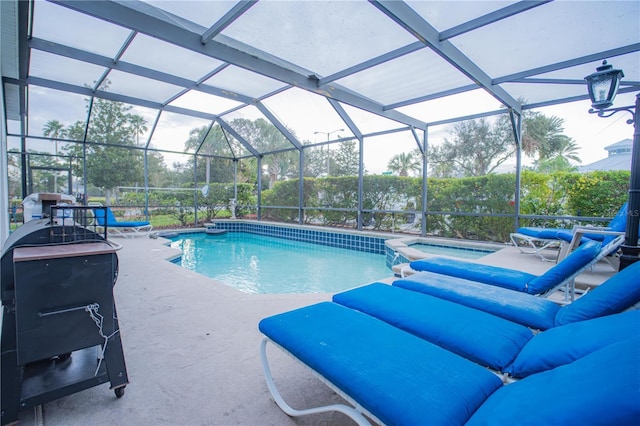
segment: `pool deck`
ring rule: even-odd
[[[259,354],[261,336],[256,325],[263,317],[331,298],[331,294],[257,295],[242,293],[228,286],[182,268],[166,260],[176,255],[176,250],[162,244],[167,240],[145,238],[113,239],[124,246],[119,252],[120,270],[115,293],[125,357],[130,382],[122,398],[116,399],[106,383],[43,405],[44,424],[48,426],[105,425],[353,425],[352,421],[340,413],[326,413],[293,419],[284,414],[270,398],[263,376]],[[308,371],[284,354],[270,346],[269,355],[274,376],[286,400],[298,408],[341,402],[341,398],[334,394]],[[481,259],[483,263],[519,268],[534,273],[540,273],[552,266],[552,262],[541,262],[536,256],[520,254],[514,247],[508,247]],[[606,264],[599,264],[594,271],[582,275],[577,281],[597,285],[613,273],[613,269]],[[33,424],[36,418],[32,409],[20,413],[20,425]]]

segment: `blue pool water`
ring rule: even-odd
[[[418,243],[416,244],[412,244],[408,247],[427,253],[432,254],[449,256],[468,259],[478,259],[495,251],[493,250],[487,250],[457,247],[450,247],[434,244],[424,244]]]
[[[178,262],[181,266],[225,283],[247,293],[276,294],[293,293],[337,292],[393,276],[393,272],[386,267],[384,255],[264,236],[259,236],[242,232],[232,232],[222,235],[184,234],[172,239],[171,246],[182,250],[182,256]]]

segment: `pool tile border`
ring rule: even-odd
[[[359,251],[377,254],[386,254],[385,238],[363,235],[358,235],[347,233],[330,232],[328,231],[267,224],[263,224],[243,222],[221,221],[215,223],[215,228],[220,229],[224,229],[230,232],[244,232],[257,235],[267,236],[334,247],[342,248]]]

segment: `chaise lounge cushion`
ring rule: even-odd
[[[434,257],[410,262],[410,267],[417,271],[427,271],[456,277],[532,294],[540,294],[552,289],[560,284],[569,277],[590,263],[600,254],[601,244],[594,241],[590,241],[581,246],[561,262],[539,276],[522,271],[455,259]]]
[[[333,301],[347,307],[366,313],[475,362],[501,371],[512,362],[520,351],[533,336],[531,330],[526,327],[478,310],[439,298],[380,283],[375,283],[334,295]]]
[[[519,227],[516,232],[519,234],[541,239],[545,239],[556,240],[558,231],[563,231],[566,229],[558,228],[549,228],[527,227]]]
[[[638,372],[638,361],[640,357],[640,339],[636,337],[603,348],[567,365],[533,375],[515,383],[504,386],[491,395],[469,420],[467,425],[604,425],[637,425],[640,418],[640,376]]]
[[[343,391],[385,424],[464,424],[490,394],[502,386],[501,380],[487,369],[368,315],[331,302],[324,302],[263,319],[258,326],[261,332]]]
[[[428,272],[419,272],[407,278],[397,280],[392,284],[395,286],[445,299],[464,305],[469,306],[536,329],[544,330],[555,326],[555,316],[561,308],[559,305],[547,299],[503,288],[454,277]]]
[[[602,247],[600,243],[594,241],[590,241],[582,245],[571,254],[543,274],[535,278],[529,282],[527,292],[531,294],[538,294],[543,293],[555,287],[562,281],[587,265],[598,256]]]
[[[555,321],[556,325],[561,325],[596,317],[603,316],[622,311],[629,308],[640,301],[640,281],[637,279],[640,274],[640,262],[635,262],[613,276],[605,282],[588,293],[563,308],[557,313]]]
[[[410,267],[417,271],[427,271],[449,276],[465,279],[519,291],[526,291],[527,283],[537,277],[533,274],[512,269],[482,264],[450,258],[438,257],[432,257],[410,262]]]
[[[611,344],[636,336],[640,338],[640,309],[560,326],[538,334],[526,344],[520,352],[511,366],[507,367],[504,371],[515,377],[524,377],[539,372],[553,369],[558,366],[570,363],[586,355]]]
[[[615,232],[625,232],[626,228],[628,209],[628,203],[624,203],[610,222],[604,228],[600,227],[596,229],[604,229]],[[588,233],[583,233],[580,243],[583,244],[589,240],[593,240],[601,242],[603,246],[612,241],[615,237],[615,235],[608,234]],[[560,229],[556,234],[558,239],[568,242],[571,242],[574,236],[574,230]],[[581,230],[588,230],[587,226]]]

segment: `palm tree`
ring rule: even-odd
[[[582,162],[578,154],[580,148],[572,139],[568,138],[555,153],[556,156],[560,156],[570,160],[572,160],[578,163]]]
[[[57,141],[60,139],[65,137],[67,132],[66,131],[63,124],[57,120],[49,120],[43,128],[43,135],[50,138],[53,143],[54,141],[55,147],[55,155],[57,155]]]
[[[63,124],[57,120],[49,120],[43,128],[43,134],[45,137],[49,137],[54,144],[54,154],[57,158],[58,152],[58,140],[66,136],[66,131]],[[53,180],[54,182],[54,192],[57,192],[57,175],[54,174]]]
[[[416,171],[416,172],[421,170],[421,164],[420,160],[415,160],[413,153],[402,153],[396,155],[389,161],[387,167],[389,171],[396,172],[401,176],[408,176],[410,172]]]
[[[141,135],[148,130],[146,125],[146,121],[143,117],[139,115],[132,114],[128,116],[129,122],[135,137],[136,141],[136,145],[140,146],[139,139],[140,135]]]

